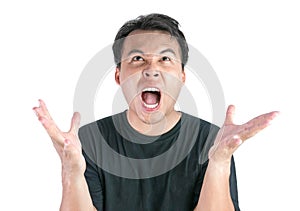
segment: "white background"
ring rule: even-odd
[[[299,93],[300,88],[296,74],[300,71],[300,7],[296,0],[274,1],[261,0],[243,1],[197,1],[198,3],[153,0],[153,1],[20,1],[0,1],[0,84],[1,98],[0,111],[1,125],[0,178],[1,210],[58,210],[61,198],[60,161],[46,133],[37,120],[32,110],[39,98],[44,99],[57,123],[63,130],[67,130],[73,110],[73,97],[77,81],[84,67],[96,53],[112,42],[118,29],[125,21],[146,13],[157,12],[168,14],[179,21],[189,43],[195,47],[207,58],[219,77],[225,94],[226,104],[236,104],[236,123],[243,123],[260,114],[278,109],[282,113],[271,126],[244,144],[235,154],[240,202],[240,206],[244,211],[287,210],[300,210],[299,199],[300,182],[299,163]],[[103,109],[112,107],[105,96],[112,93],[103,93],[102,103]],[[112,77],[111,82],[112,89],[117,89]],[[200,117],[206,118],[205,112],[200,113]],[[200,112],[202,103],[200,99],[198,103]],[[197,93],[196,86],[192,91]]]

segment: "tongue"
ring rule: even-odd
[[[156,94],[148,92],[144,92],[146,93],[143,93],[143,99],[146,104],[152,105],[157,103],[158,101],[158,96]]]

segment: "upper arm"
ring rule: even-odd
[[[78,134],[82,145],[82,153],[85,159],[86,163],[86,169],[84,174],[88,187],[91,198],[94,206],[96,210],[102,211],[104,206],[104,200],[102,181],[101,174],[99,174],[99,169],[96,163],[95,164],[96,158],[96,153],[95,140],[98,140],[99,137],[98,132],[99,134],[98,128],[96,123],[91,123],[91,124],[81,127]]]
[[[104,202],[103,189],[101,181],[100,176],[97,169],[97,165],[89,159],[87,155],[83,152],[86,162],[86,170],[84,174],[86,181],[88,185],[89,190],[95,210],[100,210],[102,211],[104,206],[103,205]]]
[[[235,209],[235,211],[240,211],[238,199],[238,195],[237,182],[236,173],[235,164],[233,156],[232,155],[230,170],[230,175],[229,179],[230,191],[231,198]],[[197,205],[201,190],[205,174],[208,164],[209,161],[207,160],[206,162],[201,165],[201,171],[199,175],[198,179],[196,183],[196,186],[194,190],[194,198],[193,203],[195,208]]]

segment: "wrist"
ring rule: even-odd
[[[210,159],[208,165],[208,169],[213,172],[217,174],[224,174],[229,175],[230,173],[231,161],[229,160],[230,161],[225,160],[227,161],[216,161],[212,159]]]
[[[81,183],[84,179],[85,181],[84,173],[79,171],[73,171],[67,170],[63,168],[62,169],[62,182],[63,186],[69,186],[74,184]]]

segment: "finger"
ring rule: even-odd
[[[39,98],[39,103],[40,107],[44,114],[46,118],[51,119],[52,119],[50,114],[44,101],[40,99]]]
[[[37,117],[42,116],[43,116],[43,113],[40,107],[33,107],[33,111],[34,111]]]
[[[63,137],[61,132],[56,125],[54,121],[50,118],[48,117],[50,116],[48,111],[46,109],[45,111],[45,106],[40,104],[40,107],[34,107],[33,109],[38,117],[38,119],[46,130],[51,139],[61,145],[63,143],[64,137]],[[48,112],[48,116],[47,114]]]
[[[62,134],[62,133],[53,121],[43,117],[39,117],[39,120],[42,124],[46,130],[51,139],[55,142],[60,145],[62,145],[65,138],[64,137]]]
[[[43,110],[39,107],[34,107],[33,109],[38,118],[38,119],[43,125],[47,130],[48,125],[49,127],[49,122],[45,120],[49,120],[48,119],[45,114]]]
[[[38,107],[34,107],[33,109],[37,116],[40,122],[42,123],[46,130],[50,127],[50,123],[52,122],[46,120],[50,120],[48,116],[46,114],[44,109],[40,106]]]
[[[280,112],[278,111],[275,111],[268,113],[269,117],[267,125],[268,124],[269,126],[278,115],[279,117]]]
[[[44,100],[43,102],[40,98],[39,101],[39,107],[34,107],[33,110],[37,113],[35,114],[39,117],[41,116],[48,119],[52,119],[50,114],[44,102]]]
[[[245,140],[255,135],[262,130],[271,124],[271,123],[279,114],[279,112],[275,111],[273,112],[267,113],[254,118],[243,125],[242,126],[242,130],[240,134],[240,137],[244,140]]]
[[[80,124],[80,113],[78,112],[74,112],[71,122],[71,126],[69,132],[74,132],[76,135],[78,132],[78,131]]]
[[[230,107],[229,105],[226,113],[226,117],[225,120],[224,125],[228,125],[233,124],[233,120],[235,112],[235,107],[234,105],[230,105]]]

